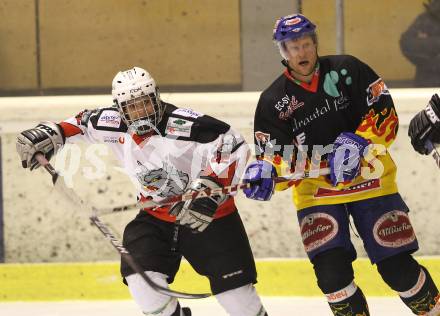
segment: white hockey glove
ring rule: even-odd
[[[21,132],[17,137],[16,148],[21,160],[23,168],[30,168],[32,171],[41,165],[34,159],[35,153],[42,152],[48,161],[55,153],[57,153],[64,144],[64,137],[60,127],[52,122],[46,121],[40,123],[34,128]]]
[[[180,225],[184,225],[192,229],[197,232],[201,232],[205,230],[212,221],[215,213],[219,205],[224,202],[227,198],[226,194],[220,193],[212,196],[206,196],[183,202],[181,202],[176,205],[170,210],[170,214],[176,216],[176,220]],[[217,183],[212,177],[202,176],[192,182],[190,187],[187,192],[201,191],[207,189],[220,189],[222,186]]]

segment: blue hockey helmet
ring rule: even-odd
[[[302,37],[306,35],[311,35],[315,33],[316,26],[308,19],[304,16],[300,14],[292,14],[278,19],[275,24],[273,32],[273,40],[277,43],[295,39]]]
[[[286,60],[288,59],[288,55],[285,46],[285,42],[290,40],[294,40],[308,35],[312,36],[314,42],[317,41],[315,32],[316,26],[308,19],[304,16],[300,14],[293,14],[278,19],[275,24],[273,31],[273,39],[279,49],[281,56]]]

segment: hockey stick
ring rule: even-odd
[[[156,291],[162,294],[172,297],[188,299],[195,299],[206,298],[212,295],[209,293],[194,294],[175,291],[157,284],[150,279],[147,274],[145,274],[142,268],[134,259],[125,247],[121,243],[112,233],[106,225],[96,216],[91,216],[90,220],[111,243],[114,247],[120,254],[122,259],[138,274],[139,274],[148,285]]]
[[[95,214],[90,217],[91,221],[107,239],[109,239],[113,247],[118,251],[122,258],[132,269],[134,271],[141,276],[144,281],[152,288],[159,293],[172,297],[190,299],[206,298],[212,295],[209,293],[193,294],[176,291],[170,289],[157,284],[150,279],[147,274],[145,274],[141,266],[137,263],[129,252],[113,234],[105,223],[102,222]],[[52,180],[54,187],[71,201],[82,208],[86,207],[83,201],[73,190],[66,187],[63,183],[65,181],[59,181],[60,176],[58,173],[41,153],[37,153],[35,158],[48,172],[52,176]]]
[[[428,141],[425,141],[425,148],[430,152],[432,152],[432,156],[438,168],[440,168],[440,154],[437,149],[437,146],[440,144],[435,144],[430,141],[431,140],[426,140]],[[433,129],[431,124],[426,130],[425,132],[418,137],[420,139],[419,140],[427,138],[429,138],[429,135],[433,133]]]
[[[427,146],[430,151],[432,148],[432,156],[435,161],[436,164],[439,169],[440,167],[440,154],[437,149],[437,148],[431,141],[427,141]]]
[[[175,203],[213,195],[221,193],[229,195],[243,189],[250,188],[251,184],[249,183],[240,183],[238,184],[232,185],[212,190],[208,189],[196,192],[189,192],[169,197],[157,202],[150,200],[116,207],[104,208],[100,208],[97,212],[101,215],[126,211],[134,209],[152,208],[162,206],[171,205]],[[318,175],[325,175],[329,174],[330,170],[329,168],[322,168],[322,169],[310,171],[297,172],[285,177],[273,177],[274,183],[278,183],[292,181],[316,177]]]

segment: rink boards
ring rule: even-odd
[[[121,281],[118,262],[103,262],[101,263],[58,263],[36,264],[6,264],[0,265],[0,302],[15,301],[52,301],[75,300],[114,300],[129,299],[129,295],[126,287]],[[257,291],[264,296],[320,296],[321,294],[316,284],[311,264],[305,259],[262,259],[257,261],[258,278]],[[394,292],[387,288],[374,268],[367,259],[358,259],[354,264],[356,281],[367,296],[395,296]],[[207,279],[195,273],[187,262],[182,262],[181,268],[172,287],[174,289],[187,292],[204,292],[209,291],[209,285]],[[435,281],[440,282],[440,257],[421,257],[419,262],[429,269]]]
[[[111,104],[111,95],[93,96],[61,96],[0,98],[0,131],[2,143],[3,197],[3,226],[0,222],[0,240],[2,229],[4,234],[4,242],[0,242],[0,252],[3,247],[6,263],[23,262],[89,262],[118,260],[116,252],[88,221],[89,212],[80,212],[63,197],[53,193],[50,178],[41,169],[31,173],[21,167],[15,148],[16,136],[20,130],[33,127],[40,121],[47,120],[57,121],[75,114],[82,109]],[[391,89],[400,120],[400,131],[390,150],[398,167],[397,180],[404,199],[411,210],[410,217],[418,237],[420,248],[416,255],[429,256],[440,254],[440,240],[438,236],[439,220],[438,216],[440,172],[431,157],[418,155],[412,148],[407,134],[409,119],[426,104],[436,89]],[[279,257],[297,258],[305,256],[290,190],[275,193],[270,204],[248,199],[242,194],[237,195],[236,202],[247,232],[256,258]],[[90,201],[97,207],[114,207],[133,203],[135,189],[129,179],[116,167],[114,159],[109,151],[99,156],[107,170],[97,179],[90,179],[85,176],[88,170],[96,171],[96,167],[87,158],[87,154],[96,152],[97,147],[91,145],[65,148],[66,152],[77,153],[79,164],[67,164],[72,173],[75,192],[85,200]],[[223,119],[243,134],[249,143],[253,143],[253,114],[260,92],[232,92],[228,93],[162,93],[162,98],[166,101]],[[107,216],[106,221],[120,237],[126,223],[134,217],[134,213]],[[360,258],[366,256],[359,238],[352,238]],[[51,162],[57,167],[57,158]],[[105,149],[105,144],[97,149]]]

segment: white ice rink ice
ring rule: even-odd
[[[123,316],[139,316],[143,315],[139,310],[133,301],[76,301],[54,302],[28,302],[0,303],[0,316]],[[284,297],[263,297],[263,301],[269,316],[333,316],[324,298]],[[369,297],[368,299],[371,316],[408,316],[413,315],[405,305],[397,298]],[[227,316],[218,303],[212,298],[200,300],[181,300],[183,306],[189,306],[192,310],[193,316]]]

